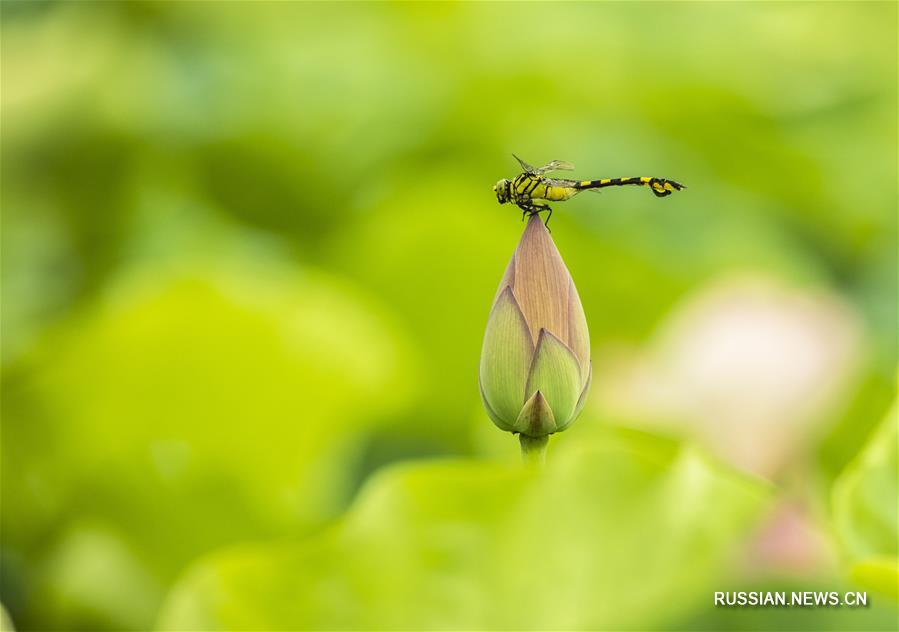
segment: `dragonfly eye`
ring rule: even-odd
[[[493,186],[493,190],[496,195],[497,199],[500,204],[503,204],[509,201],[509,180],[500,180]]]

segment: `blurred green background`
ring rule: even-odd
[[[897,614],[896,365],[897,331],[897,8],[895,3],[615,3],[577,4],[55,3],[2,1],[2,530],[0,602],[19,630],[224,629],[894,629]],[[476,377],[481,340],[493,294],[522,229],[516,208],[496,205],[492,183],[517,173],[512,151],[534,164],[560,158],[577,164],[577,177],[662,176],[686,183],[689,190],[660,201],[643,189],[616,189],[557,205],[552,234],[579,288],[592,336],[594,375],[590,402],[577,424],[551,441],[548,469],[540,476],[521,470],[515,438],[498,431],[481,410]],[[864,590],[868,609],[715,609],[713,590]]]

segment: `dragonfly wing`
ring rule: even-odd
[[[537,169],[535,173],[540,174],[553,171],[562,170],[573,170],[575,169],[574,165],[566,161],[554,160]]]
[[[528,163],[524,161],[514,154],[512,154],[514,158],[518,161],[522,169],[525,173],[532,174],[536,174],[537,170],[533,166]]]
[[[567,188],[574,187],[578,184],[578,181],[566,179],[544,178],[543,181],[546,184],[550,186]]]

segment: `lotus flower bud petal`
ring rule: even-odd
[[[586,379],[590,372],[590,349],[589,334],[585,314],[577,291],[572,280],[570,280],[569,295],[569,321],[567,345],[578,359],[582,377]]]
[[[552,410],[557,423],[566,424],[572,416],[583,387],[577,359],[569,348],[551,333],[541,329],[528,380],[525,395],[529,397],[536,392],[542,392]]]
[[[511,289],[507,287],[500,294],[494,305],[489,318],[482,351],[480,369],[480,386],[483,399],[493,421],[503,430],[511,430],[521,410],[525,396],[525,390],[533,354],[533,346],[527,325]]]
[[[587,380],[580,395],[574,411],[570,419],[566,422],[558,426],[558,431],[564,430],[578,417],[586,403],[587,396],[592,380],[592,365],[588,365],[587,372]]]
[[[541,437],[555,432],[557,428],[552,410],[541,392],[537,391],[524,405],[515,424],[514,431],[533,437]]]

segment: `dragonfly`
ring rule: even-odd
[[[544,224],[548,227],[549,220],[552,215],[552,209],[546,202],[565,201],[586,190],[597,192],[606,187],[629,185],[648,186],[657,197],[665,197],[688,187],[675,181],[663,178],[647,177],[612,178],[593,180],[583,180],[561,179],[545,177],[546,173],[562,170],[574,170],[574,165],[566,161],[554,160],[539,168],[534,167],[513,154],[514,158],[519,162],[523,172],[512,180],[506,179],[500,180],[492,187],[500,204],[515,203],[522,211],[522,219],[548,211]]]

